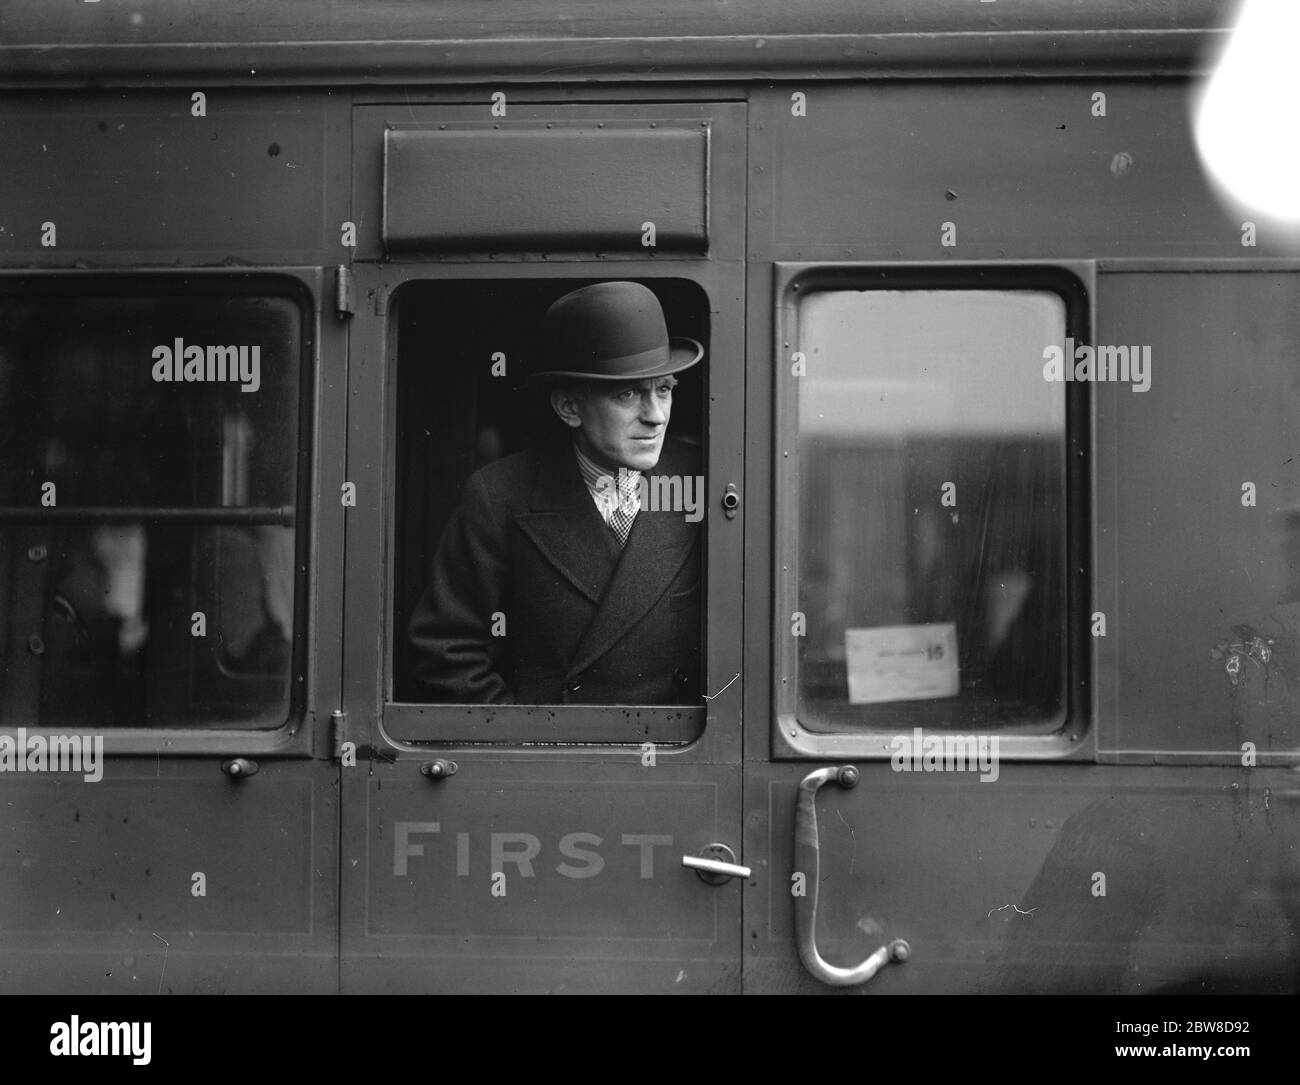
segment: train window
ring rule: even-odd
[[[295,514],[299,466],[299,370],[303,342],[301,310],[290,298],[218,290],[189,281],[183,289],[144,296],[106,288],[101,294],[11,285],[0,296],[0,723],[63,729],[114,727],[272,727],[284,722],[289,712],[297,578]]]
[[[791,541],[797,601],[789,620],[784,674],[795,671],[798,721],[812,732],[958,727],[982,730],[1050,726],[1062,715],[1066,686],[1065,483],[1066,385],[1044,380],[1044,347],[1066,341],[1066,306],[1057,293],[1028,290],[811,290],[799,306],[797,376],[791,408],[798,433],[787,481],[797,486],[797,539]]]
[[[707,357],[642,391],[642,410],[664,411],[660,421],[634,423],[637,434],[667,429],[657,463],[643,473],[640,508],[620,544],[607,526],[574,449],[590,432],[589,463],[621,437],[613,429],[597,432],[592,425],[618,425],[625,408],[601,406],[629,393],[610,381],[582,384],[586,413],[572,429],[556,413],[549,384],[530,385],[527,377],[558,363],[546,351],[546,313],[554,301],[592,283],[548,280],[410,283],[397,294],[397,474],[393,683],[396,700],[429,704],[702,704],[703,495],[701,407]],[[687,281],[659,280],[636,286],[660,302],[673,344],[669,366],[694,359],[686,339],[708,348],[708,301],[698,287]]]

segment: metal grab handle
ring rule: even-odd
[[[795,816],[795,870],[804,873],[806,895],[795,899],[795,931],[800,959],[810,974],[823,983],[834,986],[860,985],[871,979],[886,963],[905,961],[911,954],[907,941],[896,939],[878,949],[857,967],[845,968],[829,964],[821,957],[816,947],[815,934],[819,885],[820,848],[816,814],[816,795],[822,785],[833,780],[841,787],[852,788],[859,782],[860,774],[852,765],[835,768],[822,768],[809,773],[800,783]]]

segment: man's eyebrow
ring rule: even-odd
[[[679,382],[675,376],[669,375],[658,378],[647,378],[643,380],[614,385],[609,394],[616,397],[626,390],[640,391],[648,384],[652,390],[667,383],[670,388],[675,388]]]

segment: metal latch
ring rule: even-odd
[[[337,315],[341,318],[349,317],[355,312],[353,294],[352,272],[349,267],[340,264],[336,269],[335,296],[335,303]]]
[[[721,502],[727,519],[735,519],[741,502],[739,490],[734,483],[729,483],[724,492]]]
[[[258,762],[242,757],[224,760],[221,765],[222,771],[233,779],[242,779],[257,773],[259,768]]]

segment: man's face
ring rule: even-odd
[[[565,422],[576,430],[576,437],[585,455],[601,466],[612,469],[622,467],[643,472],[652,469],[658,461],[671,412],[673,388],[677,382],[675,377],[667,376],[637,382],[621,383],[590,382],[579,396],[566,391],[556,393],[555,408]]]

